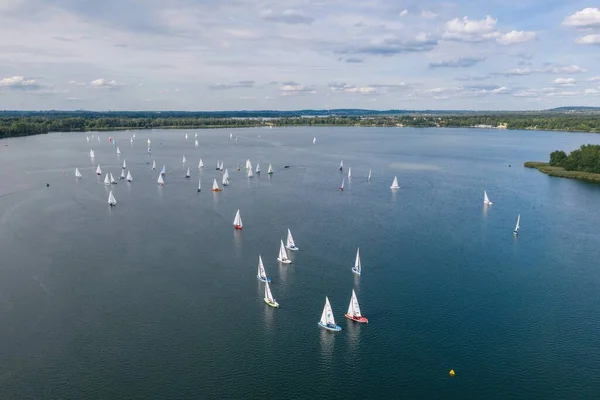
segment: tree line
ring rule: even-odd
[[[600,145],[586,144],[588,145],[583,145],[578,149],[574,150],[567,155],[564,151],[558,150],[551,153],[549,163],[551,166],[562,167],[568,171],[577,171],[595,173],[600,173]]]

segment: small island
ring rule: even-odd
[[[600,145],[595,145],[590,144],[583,145],[578,149],[573,151],[567,155],[564,151],[556,150],[550,154],[549,162],[532,162],[534,161],[525,162],[524,166],[528,168],[534,168],[550,176],[576,179],[600,183]]]

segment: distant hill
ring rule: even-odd
[[[561,107],[553,108],[545,111],[556,112],[596,112],[600,111],[600,107],[577,106],[576,106],[563,106],[565,107]]]

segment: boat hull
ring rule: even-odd
[[[284,260],[282,260],[282,259],[278,257],[277,260],[278,261],[281,263],[286,264],[291,264],[292,262],[292,261],[288,259]]]
[[[277,308],[279,308],[279,304],[278,303],[274,301],[275,302],[271,302],[269,299],[265,298],[264,299],[265,303],[272,307]]]
[[[220,189],[212,189],[213,192],[219,192],[222,190]]]
[[[352,316],[348,314],[345,314],[345,316],[346,318],[356,322],[363,323],[368,323],[368,319],[362,316],[358,317]]]
[[[263,282],[269,282],[270,284],[271,280],[269,277],[266,277],[266,279],[263,278],[258,275],[257,274],[257,279]]]
[[[242,230],[242,226],[240,225],[234,225],[235,229],[238,230]]]
[[[338,332],[342,330],[341,326],[335,325],[335,327],[331,327],[324,324],[322,324],[319,320],[318,325],[324,329],[329,330],[327,331]]]
[[[299,249],[299,248],[295,246],[292,247],[288,246],[284,246],[288,249],[292,251],[298,251]]]
[[[486,205],[491,205],[494,203],[487,201],[489,202],[484,201],[483,203]]]
[[[354,267],[353,266],[352,271],[353,273],[359,276],[361,275],[361,272]]]

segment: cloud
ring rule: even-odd
[[[101,78],[94,80],[89,83],[89,86],[93,88],[113,88],[119,86],[115,80],[108,81],[102,78]]]
[[[292,25],[303,24],[312,24],[315,18],[308,16],[299,10],[291,9],[287,9],[282,12],[275,12],[269,9],[261,14],[262,18],[267,21],[272,22],[288,24]]]
[[[595,89],[586,89],[584,92],[585,95],[596,95],[600,94],[600,91]]]
[[[571,27],[582,28],[600,27],[600,8],[586,8],[569,16],[563,21],[562,25]]]
[[[424,35],[418,35],[414,40],[401,40],[403,39],[392,38],[376,41],[366,44],[352,46],[336,51],[341,54],[354,54],[390,56],[407,53],[412,53],[425,52],[433,50],[437,44],[436,40],[429,39]]]
[[[503,75],[508,76],[518,76],[529,75],[533,72],[532,71],[530,68],[512,68],[514,69],[510,69]]]
[[[228,84],[215,84],[209,85],[209,89],[214,90],[224,90],[236,88],[250,88],[254,87],[255,83],[253,80],[242,80],[244,81],[240,81]]]
[[[541,69],[540,72],[543,72],[555,74],[574,74],[579,73],[586,72],[586,70],[576,65],[565,65],[567,66],[552,65]]]
[[[422,10],[421,13],[422,18],[431,19],[435,18],[439,15],[429,10]]]
[[[402,17],[406,16],[409,12],[407,9],[405,9],[399,12],[399,16]]]
[[[586,81],[589,82],[595,82],[600,81],[600,76],[595,76],[593,77],[587,78]]]
[[[576,82],[577,81],[573,78],[558,78],[554,80],[553,79],[552,84],[560,86],[574,86],[574,85]]]
[[[575,40],[575,43],[579,44],[596,45],[600,45],[600,34],[590,34],[580,37]]]
[[[306,94],[316,94],[316,90],[315,90],[314,86],[307,86],[301,85],[293,81],[289,81],[287,82],[283,82],[279,88],[282,96],[288,96]]]
[[[348,93],[365,94],[370,95],[379,93],[379,89],[371,86],[365,86],[361,87],[356,87],[346,88],[344,91]]]
[[[459,58],[451,60],[436,62],[429,63],[429,68],[464,68],[471,67],[485,60],[484,58],[467,57],[463,58]]]
[[[22,76],[14,76],[0,79],[0,90],[5,88],[5,89],[25,91],[29,91],[38,90],[44,87],[35,81],[37,80],[32,79],[28,79]]]
[[[445,31],[442,36],[445,40],[450,40],[468,42],[481,42],[497,38],[501,35],[496,29],[497,20],[488,15],[483,20],[469,20],[466,15],[462,19],[456,18],[447,22],[445,27]]]
[[[364,60],[362,58],[356,57],[349,57],[347,58],[343,58],[343,61],[347,63],[362,63]]]
[[[536,33],[531,31],[516,31],[514,30],[504,34],[497,38],[497,42],[503,45],[512,45],[527,42],[536,39]]]

